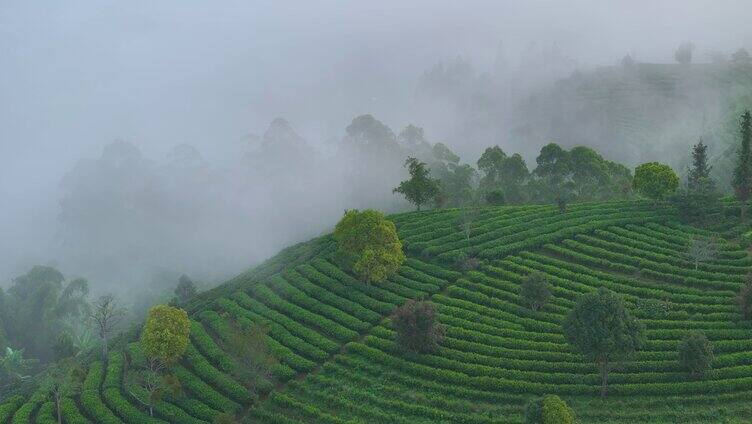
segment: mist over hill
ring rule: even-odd
[[[484,148],[497,144],[509,153],[519,152],[530,166],[540,146],[552,141],[566,147],[585,145],[597,149],[606,159],[630,165],[664,156],[681,172],[691,144],[701,135],[710,147],[718,180],[725,181],[739,108],[749,103],[749,71],[729,64],[736,49],[752,44],[741,2],[712,8],[702,1],[660,3],[643,8],[583,1],[542,7],[514,3],[478,1],[468,6],[420,1],[341,6],[328,1],[300,6],[296,11],[259,4],[227,9],[205,5],[186,8],[176,2],[127,5],[72,3],[51,7],[11,2],[0,11],[0,42],[7,64],[1,80],[0,211],[0,284],[5,285],[37,263],[59,266],[66,275],[89,277],[94,287],[152,286],[153,276],[185,273],[215,283],[260,261],[289,244],[328,231],[344,209],[373,207],[387,211],[405,210],[409,205],[390,192],[405,174],[404,157],[415,150],[399,135],[410,123],[423,129],[427,143],[443,142],[466,163],[474,165]],[[687,39],[698,43],[690,65],[674,64],[674,50]],[[355,117],[373,116],[365,132],[351,126]],[[626,67],[620,62],[628,52],[634,63]]]

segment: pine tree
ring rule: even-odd
[[[740,121],[741,146],[739,150],[737,164],[733,174],[732,184],[737,198],[740,202],[741,210],[741,219],[745,221],[746,217],[747,202],[752,192],[752,154],[750,148],[750,144],[752,141],[752,116],[748,110],[742,114]]]
[[[688,175],[688,187],[691,192],[702,193],[706,193],[712,191],[715,187],[715,183],[710,177],[711,166],[708,164],[707,149],[708,146],[701,140],[693,146],[692,153],[693,163]]]

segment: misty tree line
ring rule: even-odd
[[[403,195],[419,209],[424,205],[432,205],[436,207],[460,207],[485,204],[492,205],[535,203],[555,203],[563,212],[569,202],[626,199],[632,197],[632,173],[626,166],[605,159],[593,149],[581,145],[567,150],[555,143],[544,145],[536,159],[536,166],[531,172],[519,153],[509,155],[497,145],[486,149],[477,161],[477,168],[461,163],[459,157],[441,142],[431,146],[421,137],[423,157],[410,157],[404,162],[411,178],[401,183],[394,191]],[[412,125],[408,129],[422,135],[422,130],[415,131]]]
[[[13,279],[12,284],[7,290],[0,289],[0,395],[27,381],[36,373],[45,368],[48,363],[94,354],[99,349],[106,358],[109,346],[115,336],[128,328],[130,319],[139,322],[144,316],[131,317],[122,301],[110,294],[91,299],[88,281],[82,278],[68,279],[57,269],[47,266],[35,266],[25,274]],[[169,304],[180,306],[186,305],[198,292],[192,280],[186,276],[180,276]],[[154,299],[154,303],[158,303],[160,299]]]
[[[564,213],[568,202],[625,199],[641,195],[657,202],[666,200],[675,206],[682,221],[700,225],[706,224],[711,214],[722,209],[721,198],[723,194],[711,174],[712,167],[708,155],[708,146],[701,140],[691,147],[692,163],[680,188],[680,179],[670,166],[655,161],[636,166],[634,176],[626,166],[606,160],[592,149],[582,146],[575,147],[568,151],[555,143],[545,144],[536,160],[536,167],[531,173],[519,153],[509,156],[498,146],[488,147],[477,161],[478,170],[467,164],[461,164],[458,156],[441,143],[431,146],[424,140],[422,129],[409,125],[403,133],[413,134],[429,163],[423,162],[415,157],[408,157],[404,164],[411,176],[392,190],[402,195],[419,209],[426,204],[436,207],[476,207],[481,204],[494,205],[526,203],[554,203]],[[730,183],[737,201],[740,220],[746,221],[749,201],[752,197],[752,113],[746,109],[738,119],[738,146],[736,150],[736,163]]]

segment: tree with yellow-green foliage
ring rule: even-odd
[[[338,254],[365,283],[382,282],[397,271],[405,259],[395,225],[384,217],[383,213],[369,209],[361,212],[357,210],[348,210],[335,228],[334,237],[338,245]]]
[[[647,197],[657,201],[663,199],[677,189],[679,185],[679,178],[670,166],[656,162],[650,162],[638,166],[635,170],[633,182],[633,188],[639,193]]]
[[[547,395],[542,397],[530,400],[526,406],[524,418],[526,424],[575,424],[575,416],[573,411],[558,395]]]
[[[142,332],[140,342],[142,350],[150,362],[150,368],[154,371],[177,362],[185,351],[188,345],[190,329],[190,323],[187,313],[182,309],[165,305],[158,305],[151,308]]]

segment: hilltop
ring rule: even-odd
[[[184,396],[165,396],[157,405],[153,419],[133,395],[138,392],[125,377],[139,360],[138,344],[126,337],[104,363],[95,359],[87,364],[82,393],[65,401],[65,423],[192,423],[211,422],[222,412],[233,412],[249,422],[290,423],[315,422],[424,423],[447,422],[484,423],[522,422],[524,403],[533,396],[555,392],[568,402],[582,422],[714,422],[752,419],[747,399],[752,391],[752,344],[749,325],[741,321],[733,302],[752,264],[749,254],[735,240],[743,227],[734,225],[737,208],[730,202],[715,214],[712,229],[700,229],[678,223],[676,210],[650,202],[616,201],[572,204],[564,214],[549,204],[483,208],[469,236],[457,228],[458,208],[405,213],[389,217],[396,225],[408,258],[398,273],[382,284],[368,285],[360,282],[333,261],[335,243],[329,235],[287,248],[269,261],[196,298],[190,306],[191,344],[174,371],[182,383]],[[595,367],[566,345],[560,324],[579,296],[603,286],[623,296],[629,309],[645,325],[647,345],[612,374],[608,399],[599,399],[600,377]],[[269,347],[279,361],[258,396],[233,377],[234,359],[224,348],[230,325],[267,324]],[[422,355],[402,353],[396,345],[388,317],[395,307],[415,297],[430,299],[438,308],[439,321],[448,327],[439,351]],[[677,365],[677,344],[690,329],[702,329],[713,344],[716,360],[704,380],[694,380]],[[52,402],[42,389],[30,395],[13,397],[0,405],[0,423],[54,423]],[[543,272],[552,284],[552,298],[541,311],[524,308],[518,293],[521,280],[532,271]],[[698,236],[719,238],[718,257],[695,266],[686,255],[690,241]],[[455,263],[469,257],[479,258],[478,268],[460,271]]]

